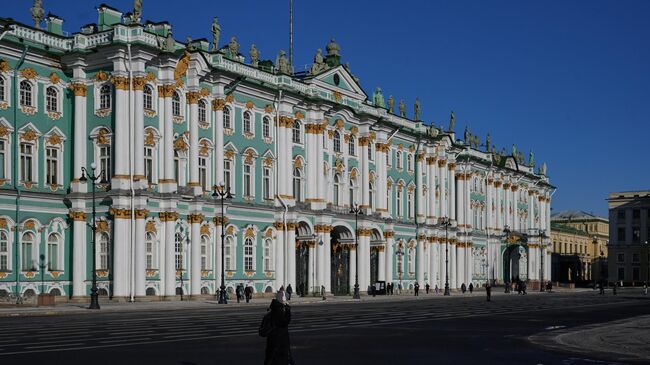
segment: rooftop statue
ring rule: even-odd
[[[466,126],[464,132],[464,138],[465,144],[471,144],[470,137],[468,126]]]
[[[529,155],[529,167],[534,167],[535,163],[534,156],[532,149],[531,148]]]
[[[437,136],[439,132],[437,128],[436,128],[434,123],[432,122],[430,126],[427,129],[427,134],[431,137],[435,137]]]
[[[322,55],[322,49],[318,48],[315,56],[314,57],[314,61],[310,70],[310,74],[313,75],[317,74],[327,69],[327,64],[326,64]]]
[[[196,45],[193,42],[193,41],[192,37],[188,36],[186,40],[186,49],[189,51],[193,51],[197,49]]]
[[[175,50],[175,41],[173,37],[171,30],[167,35],[163,44],[163,50],[169,52],[174,52]]]
[[[480,146],[480,139],[478,135],[473,135],[473,140],[475,148],[478,150]]]
[[[490,152],[491,143],[491,139],[490,134],[489,132],[486,137],[486,151],[489,152]]]
[[[406,117],[406,113],[405,109],[406,107],[403,99],[401,99],[399,105],[398,104],[399,112],[401,117]]]
[[[392,95],[390,95],[388,101],[388,105],[389,113],[394,113],[394,105],[395,103],[394,99]]]
[[[253,67],[258,67],[259,60],[260,56],[260,53],[255,44],[252,44],[249,51],[250,63]]]
[[[275,62],[276,70],[278,73],[291,74],[290,66],[284,50],[281,50],[276,58],[276,64]]]
[[[517,149],[514,143],[512,146],[512,151],[511,149],[512,155],[512,156],[516,157],[517,155]]]
[[[455,128],[455,116],[453,111],[451,111],[449,126],[448,132],[453,132]]]
[[[133,5],[133,18],[132,18],[134,22],[139,22],[142,16],[142,0],[134,0]]]
[[[228,44],[229,56],[231,59],[235,60],[238,58],[240,45],[237,41],[235,36],[233,36]]]
[[[420,120],[421,109],[419,97],[416,97],[416,99],[414,107],[414,120],[418,121],[419,120]]]
[[[378,107],[385,108],[384,98],[380,87],[377,87],[373,95],[373,101],[374,105]]]
[[[331,38],[330,42],[326,45],[327,56],[339,56],[340,50],[340,46],[336,43],[334,38]]]
[[[545,162],[544,162],[540,168],[539,173],[542,175],[546,176],[547,174],[547,166]]]
[[[494,146],[492,146],[492,154],[496,155],[496,147]]]
[[[211,31],[213,36],[212,49],[213,51],[218,50],[218,45],[221,31],[221,27],[218,23],[218,18],[214,16],[213,21],[211,28]]]
[[[40,29],[40,24],[41,22],[44,18],[44,10],[42,4],[42,0],[34,0],[34,4],[32,8],[30,9],[32,18],[34,21],[34,26],[36,29]]]

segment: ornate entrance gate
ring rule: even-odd
[[[350,295],[350,249],[353,241],[351,232],[346,227],[340,226],[336,226],[331,233],[331,292],[335,295]]]
[[[513,282],[520,280],[524,281],[527,280],[528,273],[527,260],[528,260],[526,247],[518,244],[514,244],[506,247],[503,255],[504,263],[503,269],[504,277],[504,281]]]
[[[378,280],[379,274],[379,250],[381,246],[372,246],[370,252],[370,285],[374,285]]]
[[[308,242],[298,241],[296,244],[296,289],[295,287],[296,292],[299,296],[303,296],[307,294],[309,289],[308,288],[309,262],[309,246]]]

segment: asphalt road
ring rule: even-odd
[[[487,303],[483,294],[434,298],[423,296],[399,302],[366,301],[358,303],[343,302],[293,305],[291,327],[292,351],[297,364],[533,364],[623,364],[614,357],[605,359],[600,355],[559,352],[531,344],[527,336],[546,331],[620,319],[650,313],[650,301],[637,295],[599,296],[594,292],[565,294],[501,295]],[[176,365],[231,364],[263,364],[265,340],[257,336],[257,328],[265,311],[264,307],[223,307],[215,304],[195,309],[79,314],[38,317],[0,318],[0,364],[172,364]]]

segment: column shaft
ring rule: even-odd
[[[200,230],[201,222],[203,217],[197,214],[190,217],[191,229],[191,234],[190,253],[191,257],[189,270],[190,276],[190,294],[193,296],[197,296],[201,294],[201,241]]]
[[[134,267],[135,277],[135,285],[134,292],[136,297],[142,297],[146,295],[146,268],[145,245],[145,222],[146,214],[136,214],[135,225],[135,243],[135,261]]]

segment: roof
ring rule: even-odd
[[[590,235],[586,232],[582,230],[562,224],[556,223],[551,223],[551,232],[561,232],[574,234],[584,236],[588,236]]]
[[[589,213],[579,210],[565,210],[567,211],[562,211],[551,215],[551,221],[575,220],[584,220],[603,219],[607,219],[602,217]]]

